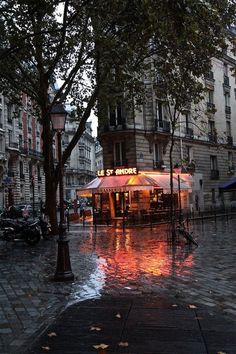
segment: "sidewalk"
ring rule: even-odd
[[[44,334],[36,342],[30,350],[24,353],[31,354],[40,354],[46,352],[56,354],[110,354],[114,353],[145,354],[215,354],[219,353],[236,354],[236,323],[228,321],[205,310],[191,305],[186,307],[156,297],[146,298],[137,298],[107,297],[97,300],[85,301],[71,306],[65,310],[53,325],[48,328]]]

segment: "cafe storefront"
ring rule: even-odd
[[[147,218],[147,215],[155,214],[157,218],[170,209],[170,202],[171,198],[170,191],[170,173],[161,173],[149,171],[139,171],[135,168],[118,168],[114,169],[103,170],[98,172],[98,177],[77,191],[77,196],[92,196],[93,204],[93,214],[96,215],[97,221],[101,220],[105,221],[109,219],[113,219],[126,217],[135,220]],[[173,174],[174,205],[176,210],[181,207],[183,209],[189,208],[189,197],[192,190],[191,186],[192,182],[192,177],[187,174]]]

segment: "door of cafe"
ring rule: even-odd
[[[123,217],[123,212],[129,204],[129,192],[115,192],[113,195],[114,201],[115,217]]]

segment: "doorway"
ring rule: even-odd
[[[129,192],[114,192],[113,196],[114,200],[115,217],[123,217],[123,211],[126,210],[126,209],[129,204]]]

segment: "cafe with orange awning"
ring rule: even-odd
[[[86,185],[77,190],[77,197],[88,196],[92,196],[93,204],[93,209],[96,214],[98,219],[110,218],[111,219],[127,217],[135,219],[140,218],[144,215],[154,214],[159,216],[169,210],[171,197],[170,192],[170,173],[150,171],[139,171],[135,168],[116,168],[98,171],[96,178]],[[184,209],[189,207],[189,196],[192,190],[192,176],[188,174],[178,174],[173,173],[173,190],[174,204],[177,210],[180,206]]]

